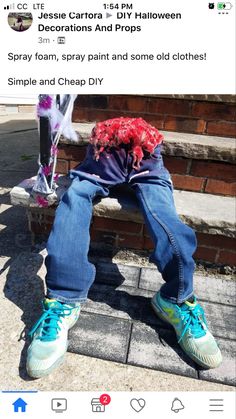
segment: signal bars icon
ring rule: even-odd
[[[9,10],[14,9],[14,5],[15,7],[14,3],[10,5],[4,6],[4,10]]]

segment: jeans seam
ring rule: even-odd
[[[190,298],[194,295],[194,292],[193,291],[187,295],[184,299],[180,299],[173,297],[169,297],[165,295],[166,294],[162,292],[162,286],[160,289],[160,293],[163,298],[175,303],[180,304],[181,304]]]
[[[180,253],[179,252],[173,236],[166,226],[167,225],[160,221],[159,217],[155,216],[154,215],[150,209],[149,205],[147,203],[144,195],[142,191],[142,189],[140,185],[138,185],[139,188],[146,206],[148,210],[151,215],[163,228],[166,232],[168,236],[173,247],[175,253],[177,257],[178,262],[179,274],[180,283],[178,289],[178,293],[177,300],[179,300],[180,295],[183,291],[183,269],[181,261]]]
[[[65,298],[61,296],[54,293],[49,292],[47,295],[48,298],[52,299],[56,299],[57,301],[65,303],[84,302],[87,300],[87,297],[77,298]]]

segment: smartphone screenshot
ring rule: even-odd
[[[1,64],[0,87],[0,321],[0,416],[4,418],[97,418],[176,418],[235,418],[236,361],[235,356],[235,288],[236,258],[235,207],[236,183],[235,154],[236,120],[235,61],[235,0],[227,2],[156,0],[108,1],[14,1],[2,0],[0,6]]]

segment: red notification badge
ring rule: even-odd
[[[107,405],[110,403],[111,399],[111,397],[107,394],[102,394],[99,399],[101,404],[106,406]]]

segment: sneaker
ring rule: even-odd
[[[80,304],[65,304],[55,300],[45,299],[43,302],[43,314],[33,327],[29,334],[33,339],[31,344],[28,349],[26,368],[29,375],[34,378],[39,378],[51,373],[52,370],[62,363],[65,354],[67,350],[68,342],[68,330],[75,324],[78,319],[80,311]]]
[[[210,332],[209,332],[203,309],[197,302],[196,298],[193,296],[193,302],[186,301],[180,305],[171,302],[161,297],[160,292],[158,292],[153,298],[151,303],[154,310],[158,317],[171,324],[174,328],[177,336],[178,342],[185,353],[199,365],[205,368],[214,368],[220,365],[222,361],[221,353],[214,338]]]

